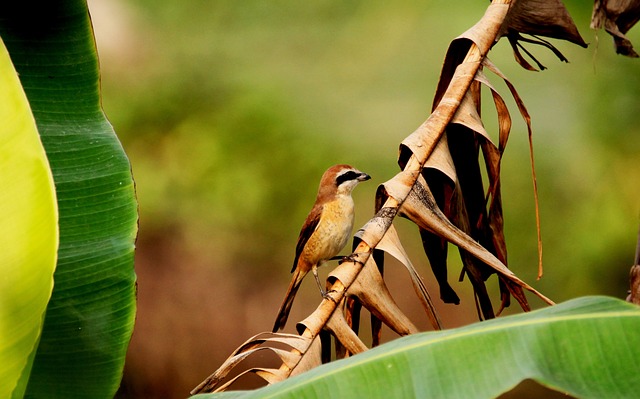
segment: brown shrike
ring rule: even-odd
[[[336,165],[329,168],[322,176],[315,203],[302,228],[296,246],[296,253],[292,269],[293,277],[279,311],[273,330],[275,332],[284,327],[286,323],[294,298],[303,279],[309,271],[312,271],[322,294],[325,294],[318,277],[317,268],[327,261],[335,257],[345,246],[352,231],[354,220],[354,202],[351,196],[352,191],[359,182],[369,180],[370,176],[348,165]]]

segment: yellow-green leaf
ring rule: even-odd
[[[0,398],[11,397],[17,389],[22,390],[25,386],[17,387],[22,374],[27,375],[42,328],[44,314],[52,291],[58,241],[58,218],[54,184],[45,152],[42,145],[30,107],[6,48],[0,39],[0,246]]]

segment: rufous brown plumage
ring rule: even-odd
[[[354,204],[351,194],[357,184],[370,179],[370,176],[348,165],[341,164],[330,167],[323,175],[321,179],[316,200],[301,230],[296,247],[296,252],[292,270],[293,276],[277,316],[273,329],[274,333],[285,326],[295,296],[304,277],[312,270],[321,293],[325,295],[317,274],[317,267],[336,256],[345,246],[351,234],[354,221]]]

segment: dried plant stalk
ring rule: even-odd
[[[515,0],[494,0],[478,23],[451,43],[446,56],[431,115],[401,143],[398,161],[402,171],[378,188],[376,196],[376,213],[357,234],[357,245],[350,256],[329,274],[327,295],[312,314],[296,326],[299,336],[272,334],[267,339],[256,336],[238,349],[219,370],[192,392],[207,392],[213,389],[237,363],[256,351],[259,345],[270,340],[290,344],[291,350],[273,350],[283,362],[279,370],[256,368],[247,371],[259,375],[270,383],[304,371],[320,363],[322,359],[320,337],[331,331],[341,345],[341,354],[357,353],[367,349],[350,326],[357,328],[358,307],[363,304],[378,319],[383,321],[401,335],[417,332],[417,328],[397,307],[386,287],[373,255],[383,250],[400,260],[408,269],[414,286],[434,327],[439,329],[441,325],[422,280],[399,244],[393,223],[396,216],[405,215],[419,226],[426,248],[435,249],[432,265],[441,289],[441,298],[456,303],[460,300],[446,281],[446,241],[452,242],[461,248],[465,271],[471,277],[484,317],[494,317],[484,282],[489,273],[497,273],[500,278],[502,306],[507,306],[511,294],[526,311],[528,306],[523,289],[530,291],[549,304],[553,302],[524,282],[506,267],[506,248],[502,234],[502,218],[499,177],[501,157],[508,138],[511,121],[505,102],[484,76],[481,68],[486,67],[506,82],[526,123],[531,138],[530,118],[514,87],[485,56],[501,35],[527,33],[540,15],[551,12],[559,17],[560,29],[553,23],[534,33],[567,39],[581,45],[581,39],[570,18],[559,1],[554,0],[552,7],[540,14],[536,7],[511,7]],[[473,213],[467,213],[469,204],[459,183],[461,177],[452,153],[451,136],[457,128],[474,139],[472,151],[482,151],[489,180],[489,187],[486,193],[480,190],[480,201],[475,201]],[[484,128],[479,113],[480,85],[489,86],[498,115],[499,131],[498,144],[494,144]],[[478,230],[479,225],[485,226],[485,234],[492,251],[486,249],[467,234]],[[355,313],[342,315],[346,302]],[[430,180],[438,183],[433,194],[429,184]],[[374,326],[374,345],[380,337]],[[536,199],[536,221],[540,224]]]

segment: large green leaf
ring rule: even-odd
[[[48,162],[28,102],[4,44],[0,41],[0,131],[0,222],[0,305],[0,397],[6,398],[25,387],[16,388],[21,375],[27,375],[42,326],[44,314],[53,286],[53,277],[57,256],[58,237],[57,210],[54,185]]]
[[[501,318],[447,331],[423,333],[403,338],[343,361],[334,362],[283,382],[254,391],[220,396],[239,398],[394,398],[398,397],[437,398],[491,398],[511,389],[524,379],[533,379],[549,387],[582,398],[637,398],[640,391],[640,374],[636,366],[640,345],[640,308],[619,300],[605,297],[585,297],[534,312]],[[198,398],[221,397],[209,394],[193,396]]]
[[[112,397],[118,387],[135,317],[135,274],[133,268],[134,242],[137,230],[137,212],[130,166],[119,141],[103,113],[100,105],[98,60],[86,3],[82,0],[59,0],[55,1],[22,1],[4,2],[0,7],[0,35],[6,44],[31,106],[52,169],[58,199],[60,241],[54,291],[46,312],[44,327],[27,387],[26,397],[66,398]]]

